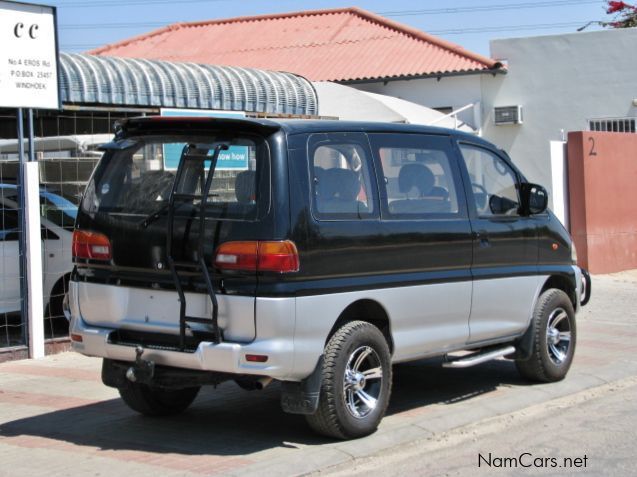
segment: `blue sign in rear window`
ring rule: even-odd
[[[235,170],[240,171],[249,169],[249,148],[246,146],[231,146],[228,150],[220,152],[216,168],[218,170]],[[237,118],[245,118],[245,113],[241,111],[192,110],[184,109],[167,109],[165,108],[161,110],[161,116],[182,117],[188,116],[197,117],[214,117]],[[185,144],[165,144],[163,148],[164,164],[164,168],[170,170],[176,170],[179,164],[179,160]],[[205,163],[205,167],[209,168],[209,163]]]
[[[249,146],[230,146],[229,150],[220,151],[217,163],[216,170],[247,170],[249,167]],[[172,143],[163,145],[164,169],[169,170],[176,170],[179,164],[180,157],[186,144]],[[205,167],[209,168],[209,163],[205,163]],[[210,150],[209,155],[213,155],[213,150]]]

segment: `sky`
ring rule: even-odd
[[[432,1],[398,0],[282,0],[278,1],[258,0],[43,0],[34,2],[58,6],[58,26],[61,51],[80,52],[154,30],[170,23],[227,18],[240,16],[355,6],[371,11],[443,38],[480,54],[489,55],[489,41],[493,39],[573,32],[590,21],[608,21],[613,19],[604,12],[605,0],[509,0],[485,0],[481,1],[461,0]],[[600,29],[599,25],[591,24],[589,30]]]

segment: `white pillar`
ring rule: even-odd
[[[562,141],[550,141],[551,170],[552,184],[552,210],[565,227],[569,230],[569,223],[568,210],[569,206],[568,189],[568,178],[566,158],[566,143]]]
[[[28,287],[28,328],[30,357],[36,359],[45,357],[44,334],[43,285],[42,250],[40,212],[39,181],[39,166],[37,162],[26,162],[24,166],[24,184],[26,198],[24,208],[26,223],[25,236],[26,240],[26,271]]]

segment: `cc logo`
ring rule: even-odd
[[[32,39],[36,39],[38,35],[39,25],[37,24],[31,24],[28,28],[22,23],[20,22],[15,25],[14,30],[14,34],[16,38],[20,38],[24,37],[25,33]]]

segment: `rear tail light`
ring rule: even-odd
[[[236,270],[257,270],[258,254],[258,242],[242,242],[226,242],[219,247],[215,256],[215,266],[221,269]]]
[[[299,260],[297,248],[293,242],[289,241],[241,241],[239,242],[226,242],[219,247],[216,253],[214,263],[217,268],[224,270],[267,271],[282,273],[295,272],[299,270]]]
[[[112,249],[109,239],[104,235],[99,233],[81,230],[76,230],[73,232],[72,243],[72,252],[73,258],[109,261],[112,257]]]

